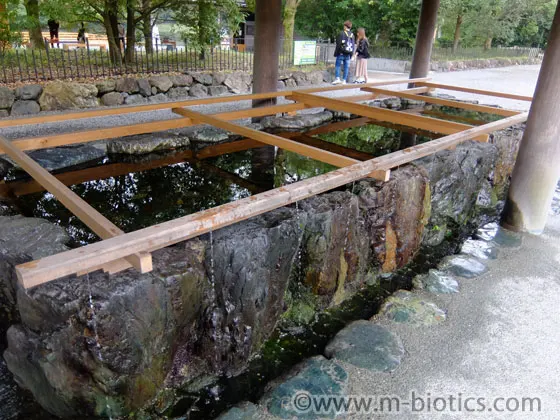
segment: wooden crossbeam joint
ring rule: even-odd
[[[103,239],[107,239],[124,234],[120,229],[98,212],[61,182],[32,159],[16,147],[8,140],[0,136],[0,147],[23,169],[30,175],[48,191],[52,194],[85,224],[99,236]],[[148,272],[152,270],[152,259],[149,253],[141,252],[126,257],[128,263],[142,273]]]
[[[308,94],[296,93],[292,93],[291,97],[299,102],[305,103],[310,106],[322,106],[326,108],[349,113],[378,120],[438,133],[447,134],[453,134],[470,129],[472,126],[464,124],[422,116],[407,114],[397,111],[348,102],[338,99]],[[473,139],[483,142],[487,142],[489,137],[486,133],[482,135],[478,135]]]

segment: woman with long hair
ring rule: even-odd
[[[368,68],[367,64],[370,57],[369,50],[369,42],[366,36],[364,28],[359,28],[357,32],[357,45],[355,55],[357,57],[356,68],[356,83],[368,83]]]

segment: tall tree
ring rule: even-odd
[[[218,44],[223,34],[235,31],[244,19],[243,15],[236,0],[193,0],[180,2],[175,11],[175,18],[178,24],[178,33],[185,39],[189,45],[196,47],[199,52],[201,60],[205,58],[205,52],[207,47],[212,47]]]
[[[465,16],[467,14],[476,6],[475,4],[476,0],[442,0],[440,8],[440,14],[444,20],[449,20],[454,23],[453,40],[453,51],[456,52],[459,46],[461,38],[461,31]]]
[[[39,4],[39,0],[25,0],[24,2],[27,14],[28,27],[31,46],[34,48],[45,48],[45,44],[43,39],[40,21]]]
[[[294,30],[296,13],[298,8],[302,1],[303,0],[285,0],[283,14],[284,39],[284,43],[283,48],[285,52],[291,51],[294,37]]]

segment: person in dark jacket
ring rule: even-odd
[[[355,56],[357,58],[356,67],[356,83],[368,83],[368,71],[367,64],[370,57],[369,48],[369,43],[365,33],[365,28],[359,28],[357,32],[357,46]]]
[[[335,80],[332,84],[346,84],[348,78],[351,58],[354,53],[356,44],[354,35],[351,31],[352,25],[352,21],[346,21],[342,32],[338,36],[336,40],[335,55],[336,59],[335,70]],[[341,67],[344,66],[344,70],[342,81],[340,77]]]
[[[54,46],[54,43],[57,43],[57,46],[60,47],[59,42],[59,29],[60,25],[59,22],[53,19],[49,19],[47,23],[47,24],[49,28],[50,37],[50,41],[51,47]]]

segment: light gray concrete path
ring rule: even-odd
[[[543,236],[523,236],[522,245],[516,249],[500,248],[498,259],[487,262],[490,271],[485,275],[472,279],[460,279],[460,294],[431,296],[431,300],[447,310],[447,321],[437,326],[413,326],[387,321],[380,322],[399,335],[403,341],[407,354],[401,366],[391,373],[374,373],[344,365],[350,377],[350,395],[396,396],[409,403],[413,391],[425,401],[443,397],[447,402],[447,409],[440,413],[434,410],[411,414],[409,406],[401,404],[402,412],[396,416],[400,419],[446,419],[450,418],[517,419],[544,419],[551,420],[560,418],[560,276],[560,216],[553,216]],[[512,410],[527,397],[540,399],[541,412],[496,412],[506,408],[507,398]],[[467,398],[484,398],[485,410],[474,401],[458,412],[458,395],[465,404]],[[376,419],[395,418],[395,414],[386,416],[378,413]],[[449,396],[455,396],[454,410],[450,409]],[[476,413],[466,412],[467,407],[482,409]],[[356,418],[372,418],[365,416],[356,416]]]
[[[430,73],[430,77],[434,83],[450,84],[479,89],[510,93],[528,96],[532,96],[534,92],[540,69],[540,65],[524,65],[501,68],[473,70],[441,73]],[[484,104],[493,105],[497,105],[516,110],[528,110],[530,103],[523,101],[505,99],[467,93],[444,90],[438,90],[438,93],[442,93],[452,95],[460,99],[471,100],[477,100]],[[402,77],[407,75],[403,74],[376,72],[369,72],[369,79],[375,79],[384,78],[389,75],[393,77]]]

